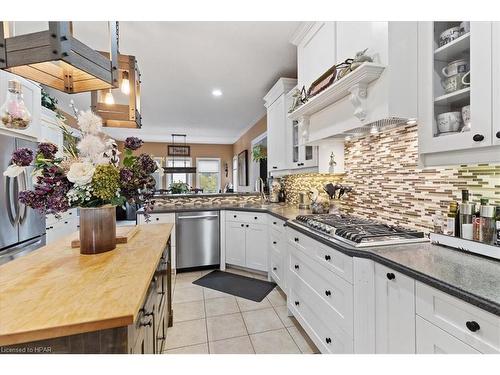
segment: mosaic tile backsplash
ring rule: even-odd
[[[287,198],[290,204],[296,204],[297,193],[308,189],[313,186],[321,190],[324,183],[337,181],[353,187],[353,191],[342,201],[343,209],[348,213],[378,220],[384,222],[424,230],[432,230],[432,219],[435,214],[444,215],[451,200],[461,200],[461,189],[468,189],[474,202],[483,197],[489,198],[490,204],[500,205],[500,164],[490,165],[463,165],[454,167],[422,169],[418,167],[418,150],[417,125],[399,128],[346,143],[345,148],[345,166],[346,172],[344,176],[333,176],[321,174],[308,174],[287,176],[284,181],[287,192]]]
[[[174,206],[194,206],[227,205],[259,204],[261,201],[260,194],[256,193],[252,194],[248,193],[239,194],[231,193],[229,194],[215,194],[212,196],[206,194],[204,195],[168,195],[155,197],[155,208],[159,209],[164,208],[170,208]]]

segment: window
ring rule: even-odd
[[[197,158],[197,188],[202,188],[204,193],[215,193],[219,192],[220,188],[220,167],[221,161],[217,158]]]
[[[190,186],[192,186],[192,178],[191,174],[181,173],[176,173],[172,174],[167,172],[167,189],[172,182],[182,182],[186,183]],[[191,167],[191,158],[177,158],[173,159],[167,159],[167,167]]]

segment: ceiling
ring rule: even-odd
[[[188,135],[188,143],[234,143],[242,133],[260,119],[265,113],[263,97],[279,77],[296,77],[296,49],[289,41],[300,22],[120,22],[120,53],[136,55],[142,75],[141,98],[143,125],[142,130],[109,128],[109,135],[121,140],[133,133],[149,141],[169,141],[171,133],[184,133]],[[107,50],[107,22],[74,22],[74,36],[95,49]],[[90,94],[67,95],[58,93],[61,107],[67,106],[70,97],[74,99],[79,109],[89,108]],[[221,89],[224,95],[216,98],[212,95],[212,89]]]

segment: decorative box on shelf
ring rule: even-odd
[[[462,251],[473,253],[481,255],[500,260],[500,246],[496,246],[462,238],[449,236],[444,234],[430,233],[430,239],[432,243],[452,247],[458,249]]]

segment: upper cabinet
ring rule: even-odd
[[[462,163],[489,162],[500,161],[500,127],[498,119],[500,66],[499,45],[499,23],[483,22],[446,22],[420,22],[418,29],[419,48],[418,69],[418,95],[419,151],[424,165],[450,165]]]
[[[0,125],[0,130],[3,129],[32,138],[38,138],[40,135],[41,100],[41,90],[39,85],[21,77],[6,71],[0,71],[0,106],[4,103],[7,97],[8,85],[9,80],[15,80],[20,82],[23,96],[25,104],[32,117],[30,126],[26,130],[7,129]]]

